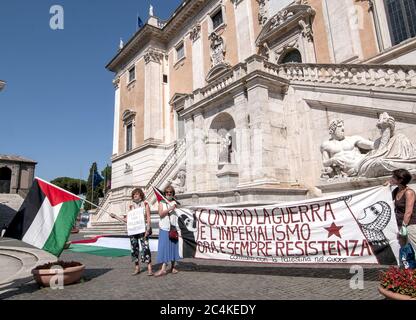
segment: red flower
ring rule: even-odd
[[[416,270],[404,269],[400,269],[396,267],[391,267],[385,272],[381,272],[380,277],[380,282],[383,287],[388,290],[402,294],[412,296],[410,297],[416,298]]]

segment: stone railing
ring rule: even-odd
[[[361,86],[370,89],[390,88],[398,90],[405,90],[416,89],[416,66],[410,65],[377,65],[355,64],[309,64],[299,63],[275,64],[267,61],[263,56],[253,55],[247,59],[244,63],[237,64],[222,76],[206,86],[193,92],[185,97],[185,109],[186,109],[199,102],[218,94],[227,89],[254,71],[259,71],[266,74],[277,77],[288,84],[318,84],[331,86],[335,85],[350,86]]]
[[[412,89],[416,89],[416,66],[404,65],[374,65],[352,64],[297,64],[297,63],[277,65],[264,61],[264,67],[266,72],[273,74],[286,79],[292,83],[297,82],[307,82],[327,84],[342,85],[366,86],[380,88]]]
[[[173,168],[177,163],[178,159],[180,159],[185,153],[186,147],[186,143],[185,138],[177,142],[174,147],[172,151],[153,176],[149,181],[145,188],[146,197],[152,193],[151,186],[158,186],[162,179],[166,178],[166,175],[170,173]]]

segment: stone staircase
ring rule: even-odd
[[[20,195],[16,194],[0,194],[0,237],[1,235],[1,230],[8,226],[17,211],[18,211],[22,204],[24,200]]]
[[[11,208],[16,211],[20,208],[24,200],[20,195],[16,194],[0,194],[0,204],[3,204]]]
[[[152,186],[162,188],[164,183],[170,178],[175,171],[182,163],[185,158],[186,150],[186,143],[185,139],[181,139],[175,144],[173,149],[159,168],[144,188],[145,196],[152,209],[152,219],[153,236],[158,235],[158,222],[159,218],[156,210],[156,198],[153,191]],[[126,225],[115,220],[109,221],[105,218],[111,210],[111,204],[112,198],[116,197],[117,190],[110,190],[101,202],[93,220],[89,224],[88,228],[81,230],[82,233],[87,234],[101,234],[122,235],[126,235]]]

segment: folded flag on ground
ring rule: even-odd
[[[70,235],[71,230],[74,225],[81,206],[82,199],[72,194],[39,178],[35,178],[34,182],[20,209],[16,214],[6,231],[4,236],[17,239],[44,250],[56,256],[60,256]]]
[[[77,241],[72,241],[70,245],[69,250],[73,252],[83,253],[107,257],[118,257],[129,256],[131,253],[131,248],[130,241],[129,237],[125,236],[119,236],[103,235],[101,236],[97,236],[90,239],[81,240]],[[157,251],[157,239],[150,239],[150,248],[153,252]]]

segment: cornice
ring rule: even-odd
[[[184,24],[198,12],[207,2],[207,0],[189,0],[183,2],[175,11],[171,16],[169,20],[159,25],[158,27],[147,24],[138,31],[135,34],[106,66],[109,71],[116,72],[125,63],[132,58],[151,40],[155,40],[161,43],[162,47],[166,47],[175,34],[182,28]]]

